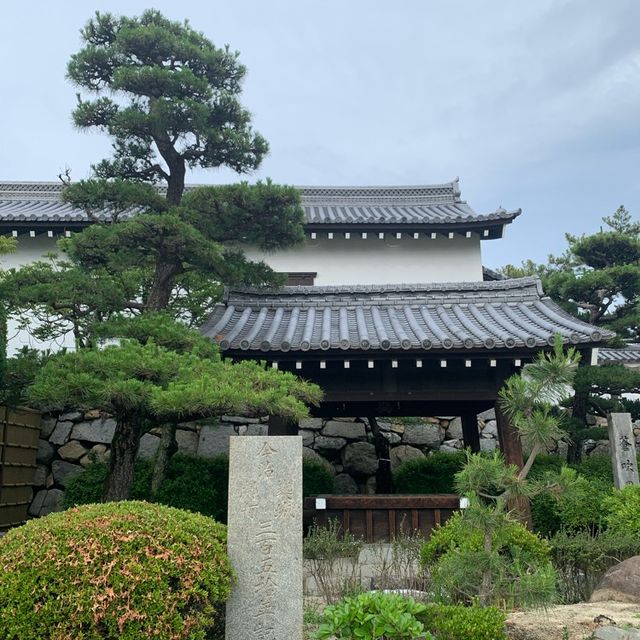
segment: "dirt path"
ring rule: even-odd
[[[640,605],[612,602],[601,603],[583,603],[572,605],[563,605],[551,607],[545,610],[512,613],[508,616],[507,623],[508,633],[510,640],[584,640],[599,626],[605,626],[613,624],[617,626],[629,625],[640,628]],[[607,616],[599,623],[594,621],[601,616]]]

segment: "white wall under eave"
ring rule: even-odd
[[[26,234],[18,237],[18,247],[15,253],[0,256],[0,269],[16,268],[45,258],[46,254],[58,251],[56,244],[56,238],[50,238],[45,234],[38,235],[33,238]],[[12,355],[25,346],[33,348],[57,350],[63,347],[73,347],[73,340],[70,334],[58,340],[54,343],[36,340],[27,331],[19,329],[18,323],[10,318],[8,324],[8,354]]]
[[[451,239],[441,236],[434,239],[422,236],[417,239],[403,233],[402,239],[396,239],[394,234],[385,234],[385,239],[379,239],[377,234],[369,233],[367,239],[363,239],[359,233],[352,233],[350,239],[345,239],[342,233],[334,235],[334,239],[328,239],[325,232],[315,240],[307,239],[306,243],[288,250],[271,253],[262,252],[252,247],[242,247],[248,258],[254,260],[262,260],[279,272],[317,272],[316,285],[385,284],[478,281],[482,281],[482,267],[480,239],[477,235],[471,237],[455,236]]]

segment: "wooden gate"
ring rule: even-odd
[[[409,533],[418,532],[427,539],[435,526],[444,523],[459,507],[459,496],[452,494],[399,495],[329,495],[305,498],[305,524],[309,525],[314,521],[320,526],[326,526],[329,520],[337,518],[344,531],[350,531],[354,536],[363,538],[365,542],[391,542],[400,532]]]
[[[10,409],[6,407],[0,407],[0,531],[21,524],[27,520],[27,511],[32,495],[41,418],[39,413],[26,409]]]

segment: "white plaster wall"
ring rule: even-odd
[[[434,240],[423,236],[418,239],[403,235],[399,240],[393,235],[385,234],[385,239],[379,239],[377,234],[368,234],[367,239],[362,239],[360,234],[352,234],[350,239],[345,239],[343,234],[335,234],[334,239],[329,240],[324,232],[317,240],[307,239],[306,244],[288,250],[275,253],[263,253],[251,247],[242,247],[248,258],[255,260],[263,260],[275,270],[281,272],[317,272],[316,285],[418,283],[476,281],[482,281],[482,268],[480,239],[476,234],[470,238],[456,236],[451,239],[440,236]]]
[[[33,238],[27,235],[18,236],[18,246],[16,252],[11,254],[0,256],[0,269],[16,268],[44,258],[45,254],[57,251],[56,238],[50,238],[46,235],[39,235]],[[65,347],[73,347],[73,340],[71,336],[59,340],[54,343],[47,342],[45,343],[34,339],[27,331],[19,329],[16,321],[10,318],[8,324],[8,354],[12,355],[24,346],[41,349],[51,349],[55,350]]]

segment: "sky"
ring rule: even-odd
[[[0,55],[4,62],[0,76],[0,180],[21,181],[53,180],[68,167],[74,180],[89,176],[91,164],[110,154],[107,136],[75,130],[70,117],[78,92],[65,78],[66,62],[81,46],[79,30],[95,10],[133,16],[153,6],[172,19],[187,20],[219,46],[230,44],[248,69],[242,101],[253,114],[254,127],[270,142],[270,154],[250,180],[270,177],[276,182],[298,185],[417,185],[445,182],[459,176],[463,198],[480,214],[501,207],[524,210],[503,238],[483,243],[483,262],[491,268],[528,259],[544,261],[548,253],[561,253],[566,245],[563,233],[592,233],[600,227],[601,219],[622,204],[640,218],[640,4],[637,0],[538,0],[534,1],[479,0],[195,0],[142,2],[138,0],[31,0],[27,2],[3,2],[0,30]],[[230,171],[201,171],[188,177],[191,182],[221,183],[241,179]]]

